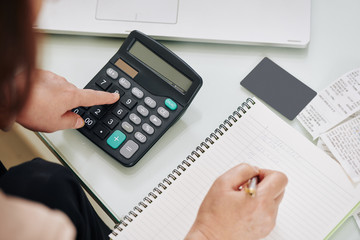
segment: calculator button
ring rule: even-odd
[[[125,140],[126,139],[126,135],[122,132],[118,130],[117,130],[112,133],[112,134],[107,140],[107,144],[114,149],[118,148]]]
[[[119,122],[119,121],[116,117],[112,115],[109,115],[107,116],[102,120],[104,124],[110,128],[110,129],[114,129]]]
[[[108,91],[108,92],[113,93],[117,93],[121,96],[123,96],[125,93],[123,90],[118,87],[114,85],[112,86],[111,86],[109,90]]]
[[[89,112],[95,116],[95,117],[100,118],[105,114],[105,107],[103,106],[94,106],[90,108]]]
[[[177,105],[172,99],[168,98],[165,100],[165,103],[166,107],[167,107],[171,110],[173,111],[177,109]]]
[[[154,128],[149,125],[148,123],[144,123],[142,126],[142,128],[147,134],[152,135],[154,132]]]
[[[113,68],[109,68],[106,70],[106,74],[113,79],[117,79],[118,77],[118,72],[116,72]]]
[[[85,126],[89,129],[93,128],[96,122],[96,120],[92,117],[90,115],[86,115],[84,118]]]
[[[110,132],[107,128],[106,130],[106,127],[102,125],[99,125],[94,128],[94,133],[101,139],[105,139],[105,138],[109,133]]]
[[[126,79],[122,77],[122,78],[119,79],[119,83],[123,88],[128,89],[131,87],[131,83]]]
[[[156,106],[156,101],[149,97],[146,97],[144,100],[145,104],[151,108],[155,108]]]
[[[140,132],[136,132],[135,135],[134,135],[137,140],[142,143],[145,143],[147,139],[145,135]]]
[[[139,105],[137,108],[137,112],[143,116],[143,117],[147,117],[149,113],[149,110],[142,105]]]
[[[95,83],[104,90],[106,90],[111,84],[112,83],[108,80],[103,78],[98,78],[100,79],[97,79]]]
[[[131,91],[133,95],[139,99],[143,98],[144,94],[143,91],[142,91],[139,89],[135,87],[131,89]]]
[[[169,115],[169,111],[168,111],[164,108],[163,107],[159,107],[157,110],[158,114],[164,118],[165,118],[165,119],[169,117],[170,113]]]
[[[83,108],[77,107],[79,108],[75,108],[71,111],[81,116],[84,114],[85,110]]]
[[[122,104],[124,104],[128,109],[132,109],[137,103],[138,102],[131,98],[121,98],[120,100]]]
[[[122,119],[127,115],[128,111],[129,110],[127,110],[123,107],[120,105],[116,107],[112,110],[112,113],[120,119]]]
[[[126,142],[124,146],[120,149],[120,154],[126,158],[128,159],[132,157],[135,152],[139,149],[139,145],[134,142],[135,141],[130,140]]]
[[[154,125],[158,127],[161,126],[162,122],[157,116],[153,115],[151,115],[150,118],[150,122],[154,124]]]
[[[141,119],[140,117],[133,113],[132,112],[129,116],[130,121],[137,125],[139,125],[141,123]]]
[[[129,133],[133,132],[134,129],[132,125],[129,123],[125,121],[121,123],[121,125],[124,130]]]

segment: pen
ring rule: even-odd
[[[256,176],[249,179],[249,180],[245,187],[245,191],[251,196],[254,197],[256,194],[256,186],[258,181],[258,177]]]

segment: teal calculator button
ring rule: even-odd
[[[107,144],[111,147],[115,149],[119,147],[125,140],[126,139],[126,135],[120,131],[118,130],[116,130],[107,140]]]
[[[167,107],[171,110],[173,111],[177,109],[177,105],[172,99],[168,98],[165,100],[165,103],[166,107]]]

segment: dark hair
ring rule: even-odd
[[[9,122],[9,116],[12,116],[20,111],[24,105],[29,93],[31,85],[31,76],[32,72],[35,67],[35,56],[36,52],[35,35],[32,28],[34,17],[34,11],[32,4],[32,0],[13,0],[9,1],[0,1],[0,130]],[[24,76],[15,82],[14,76],[21,71]]]

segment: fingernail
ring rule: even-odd
[[[84,120],[80,117],[79,117],[76,122],[74,129],[75,127],[75,129],[82,128],[85,124]]]
[[[118,93],[113,93],[114,97],[115,95],[117,100],[118,99],[120,98],[120,94]]]

